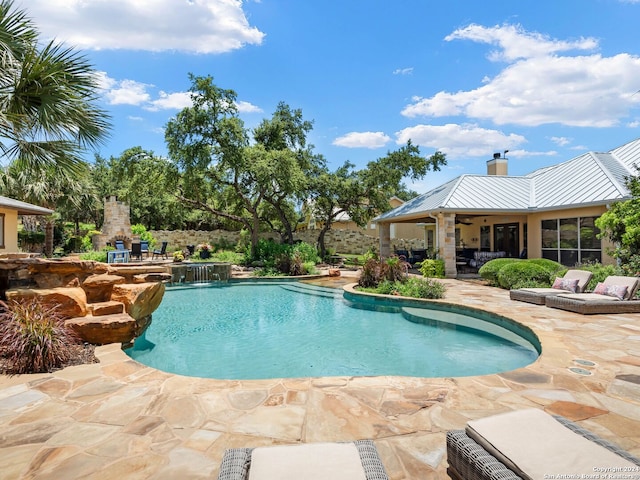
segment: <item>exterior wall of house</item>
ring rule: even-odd
[[[0,241],[0,253],[15,253],[19,251],[18,246],[18,238],[17,234],[18,230],[18,217],[17,212],[18,211],[4,208],[0,208],[0,215],[2,218],[2,238]]]

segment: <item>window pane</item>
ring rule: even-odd
[[[582,250],[581,253],[581,263],[596,262],[600,263],[602,262],[601,255],[601,251],[586,251]]]
[[[543,220],[542,223],[542,248],[557,248],[557,220]]]
[[[560,248],[578,249],[578,227],[577,218],[573,218],[569,219],[560,219]]]
[[[599,229],[595,225],[595,221],[596,217],[586,217],[580,219],[580,241],[581,249],[593,249],[597,250],[601,249],[601,240],[597,236]]]
[[[558,254],[557,250],[542,250],[542,258],[552,260],[557,262],[558,260]]]
[[[485,251],[489,251],[490,249],[490,227],[488,226],[481,226],[480,229],[480,245],[482,250]]]
[[[577,250],[560,250],[560,263],[565,266],[571,267],[576,265],[578,262],[578,254]]]

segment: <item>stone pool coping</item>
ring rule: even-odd
[[[532,365],[509,372],[483,376],[448,378],[375,377],[343,377],[233,381],[194,378],[164,373],[134,362],[116,344],[96,348],[101,363],[72,367],[49,374],[0,377],[0,470],[7,478],[64,479],[186,479],[215,478],[225,448],[304,442],[374,439],[390,478],[446,478],[445,431],[464,426],[467,420],[509,410],[532,407],[568,417],[640,457],[640,314],[586,316],[510,300],[507,291],[467,281],[443,280],[447,287],[446,301],[492,312],[512,319],[532,329],[542,342],[542,354]],[[308,281],[338,288],[351,280],[341,277]]]

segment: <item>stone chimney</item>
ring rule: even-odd
[[[487,161],[487,175],[500,175],[504,176],[508,175],[508,160],[506,157],[506,153],[509,151],[505,149],[503,157],[500,153],[493,153],[493,159]]]
[[[94,235],[92,238],[94,249],[99,250],[107,244],[114,246],[116,240],[122,240],[126,248],[130,248],[132,239],[132,233],[130,221],[130,207],[126,202],[118,201],[115,196],[111,196],[104,199],[104,220],[102,228],[101,235]]]

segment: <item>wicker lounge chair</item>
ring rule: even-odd
[[[455,430],[447,432],[446,438],[448,467],[447,472],[452,479],[457,480],[522,480],[527,475],[519,475],[517,465],[509,467],[495,456],[500,456],[500,452],[490,453],[485,447],[469,436],[467,430]],[[560,416],[552,416],[558,423],[557,429],[565,428],[574,433],[605,449],[604,455],[610,455],[609,451],[620,457],[620,461],[616,461],[617,466],[628,462],[634,465],[640,466],[640,460],[617,446],[603,439],[565,418]],[[549,467],[549,457],[542,460],[541,467]],[[567,447],[575,453],[575,445],[571,444]],[[602,466],[599,464],[595,464],[590,468]],[[553,474],[564,473],[553,470]],[[518,426],[514,424],[513,428],[517,430]],[[585,442],[576,437],[576,441]],[[558,433],[567,434],[559,430]],[[591,448],[600,449],[592,445]],[[573,471],[565,473],[576,473]],[[507,458],[506,463],[510,463]],[[593,460],[594,464],[597,460]]]
[[[249,477],[249,472],[251,468],[252,454],[255,449],[249,448],[226,449],[221,465],[219,473],[218,480],[247,480]],[[371,440],[360,440],[353,442],[357,450],[366,480],[389,480],[383,465],[380,460],[377,450],[374,444]],[[323,462],[331,464],[331,458],[323,458]],[[268,449],[278,447],[263,447],[262,450],[268,453]],[[313,448],[313,444],[307,444]],[[294,445],[293,448],[299,445]]]
[[[606,294],[594,293],[562,294],[551,297],[547,297],[545,301],[546,306],[570,311],[582,314],[604,314],[627,313],[640,313],[640,300],[634,299],[637,291],[640,285],[640,278],[636,277],[616,276],[610,276],[602,283],[605,287],[620,286],[627,286],[626,293],[622,299]]]
[[[515,289],[510,291],[510,299],[520,301],[541,305],[545,305],[545,297],[568,293],[574,293],[569,290],[565,290],[560,288],[553,288],[525,288]],[[592,277],[592,273],[584,270],[568,270],[561,280],[578,280],[575,293],[582,293],[588,284]]]

